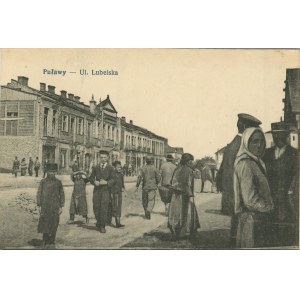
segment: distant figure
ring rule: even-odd
[[[243,134],[240,148],[237,154],[234,169],[234,183],[235,205],[235,211],[238,221],[236,240],[236,248],[253,248],[270,246],[271,228],[271,213],[274,207],[270,189],[268,183],[265,165],[261,159],[266,146],[265,136],[262,130],[258,128],[247,128]]]
[[[293,192],[293,182],[298,172],[298,155],[297,150],[293,148],[288,144],[289,131],[289,125],[283,122],[271,123],[271,130],[275,146],[269,149],[267,149],[263,158],[267,168],[267,175],[275,208],[273,219],[274,224],[273,229],[275,234],[274,239],[274,246],[287,246],[295,244],[296,227],[298,227],[297,220],[298,210],[296,210],[294,201],[290,201],[290,196]]]
[[[21,169],[21,176],[25,176],[26,174],[27,166],[25,158],[24,157],[21,161],[20,167]]]
[[[194,176],[192,166],[193,168],[193,162],[194,156],[188,153],[184,153],[182,156],[179,164],[175,170],[173,176],[171,183],[171,188],[173,192],[169,210],[168,222],[168,226],[171,232],[173,240],[177,240],[181,237],[188,235],[193,236],[197,231],[200,226],[198,215],[195,205],[194,200],[193,182]]]
[[[77,161],[75,160],[73,165],[72,166],[72,171],[75,172],[79,171],[79,169]]]
[[[34,177],[38,177],[38,175],[40,167],[40,163],[38,157],[36,157],[36,159],[34,163],[34,168],[36,176]]]
[[[237,219],[234,213],[234,194],[233,185],[234,163],[241,144],[241,139],[242,135],[246,128],[253,127],[259,127],[261,121],[254,117],[250,115],[246,114],[238,114],[238,121],[237,123],[238,133],[230,144],[227,145],[224,153],[222,162],[216,179],[218,191],[222,192],[222,196],[221,209],[222,213],[231,216],[231,224],[230,243],[231,247],[235,247],[236,243]]]
[[[73,191],[70,206],[69,213],[70,211],[70,219],[67,224],[73,224],[75,219],[75,215],[80,215],[85,218],[85,223],[87,224],[89,223],[87,206],[86,193],[86,185],[89,180],[88,179],[86,174],[82,171],[78,171],[76,172],[75,172],[71,175],[71,179],[74,183]]]
[[[120,228],[125,226],[120,221],[121,218],[122,200],[122,193],[125,189],[124,180],[124,176],[122,172],[121,162],[116,160],[113,164],[115,171],[113,177],[113,184],[111,187],[112,213],[112,217],[115,217],[116,228]]]
[[[44,161],[43,168],[43,177],[44,179],[47,172],[48,161],[47,157]]]
[[[55,243],[56,234],[59,222],[59,217],[62,212],[62,208],[65,202],[65,197],[62,182],[55,177],[56,173],[57,175],[58,168],[57,164],[48,164],[46,170],[47,168],[47,177],[41,181],[38,189],[37,198],[37,205],[39,208],[40,216],[38,224],[38,232],[43,234],[43,245],[45,248],[50,247],[54,247]]]
[[[16,178],[17,176],[17,174],[20,166],[20,162],[17,157],[16,155],[14,162],[13,160],[13,168],[12,166],[13,173],[15,176]]]
[[[32,159],[30,156],[28,166],[28,172],[29,176],[32,176],[33,174],[33,164],[34,164]]]
[[[212,174],[211,170],[208,164],[206,162],[202,170],[202,181],[204,185],[203,188],[203,192],[206,193],[211,193],[212,191],[212,185],[213,181]]]
[[[171,201],[171,190],[168,188],[171,184],[171,180],[173,175],[176,168],[176,166],[174,163],[174,159],[172,155],[168,154],[166,158],[166,162],[163,163],[160,170],[161,178],[161,186],[158,187],[161,200],[165,205],[165,212],[167,216],[168,214],[169,204]]]
[[[200,193],[202,190],[202,179],[201,170],[200,170],[197,168],[195,168],[194,171],[194,193]]]
[[[142,200],[143,206],[145,213],[145,218],[149,220],[151,219],[151,213],[154,207],[155,203],[155,201],[156,191],[161,178],[159,172],[153,164],[152,159],[151,157],[146,157],[146,166],[142,167],[138,176],[136,186],[138,192],[138,190],[140,183],[142,183]]]

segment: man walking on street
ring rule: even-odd
[[[241,139],[242,135],[246,128],[253,127],[259,127],[261,121],[254,117],[248,114],[240,113],[242,114],[238,114],[238,121],[237,123],[238,133],[230,144],[227,145],[224,154],[222,162],[216,180],[217,184],[217,188],[222,194],[221,210],[223,214],[230,215],[231,217],[230,246],[235,247],[236,243],[236,237],[238,220],[234,212],[234,190],[233,185],[234,163],[239,149],[241,144]]]
[[[33,172],[33,161],[31,157],[29,159],[28,168],[28,172],[29,176],[32,176]]]
[[[13,166],[12,170],[13,168],[13,173],[15,176],[16,177],[17,177],[17,173],[19,169],[20,165],[20,161],[18,159],[16,155],[14,162],[13,160]]]
[[[38,232],[43,234],[43,245],[46,249],[48,246],[53,247],[55,243],[56,234],[59,223],[59,217],[62,212],[62,208],[65,202],[65,197],[62,182],[54,176],[58,170],[57,164],[47,164],[47,177],[41,181],[38,189],[37,198],[37,205],[39,208],[40,216],[38,226]]]
[[[154,207],[155,203],[156,189],[157,191],[158,184],[160,181],[161,177],[158,170],[155,167],[152,162],[152,158],[148,157],[146,159],[146,164],[140,171],[140,173],[137,179],[137,183],[136,185],[137,191],[141,181],[143,190],[142,193],[142,198],[143,206],[145,213],[145,218],[149,220],[151,219],[151,213]]]
[[[40,168],[40,163],[38,157],[36,157],[36,161],[34,163],[34,168],[36,176],[34,177],[38,177],[38,173]]]
[[[108,207],[110,200],[110,189],[113,183],[114,170],[112,166],[108,164],[108,158],[109,154],[107,151],[101,150],[100,153],[100,165],[93,166],[90,178],[90,182],[94,185],[93,198],[93,209],[97,223],[96,224],[100,231],[101,234],[106,232],[105,226],[106,226],[108,211]]]
[[[159,189],[159,193],[162,201],[165,205],[165,212],[168,217],[168,215],[169,205],[171,201],[171,192],[168,187],[172,184],[171,183],[172,177],[176,168],[176,166],[174,163],[174,159],[172,155],[168,154],[166,158],[166,162],[162,164],[160,171],[161,177],[161,186],[157,189]]]

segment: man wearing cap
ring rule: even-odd
[[[240,113],[238,115],[238,119],[237,123],[238,133],[230,144],[227,145],[225,149],[222,162],[216,178],[217,188],[222,194],[221,210],[223,214],[230,215],[231,219],[230,244],[233,248],[236,244],[237,218],[234,213],[234,193],[233,184],[234,164],[236,156],[241,144],[241,139],[242,135],[246,128],[253,127],[259,127],[261,121],[254,117],[248,114]]]
[[[137,191],[141,181],[143,190],[142,193],[142,198],[143,206],[145,213],[145,218],[149,220],[151,219],[151,213],[154,207],[155,201],[156,192],[158,183],[159,183],[161,178],[159,172],[153,164],[152,158],[150,157],[146,157],[146,166],[143,167],[140,171],[140,173],[137,179],[137,183],[136,185]]]
[[[47,171],[47,177],[41,180],[38,190],[37,197],[37,205],[39,209],[40,215],[38,226],[38,232],[43,234],[43,246],[46,247],[56,244],[55,243],[56,234],[59,222],[59,217],[62,212],[62,208],[65,202],[65,197],[62,182],[54,176],[57,172],[58,168],[57,164],[52,163],[48,163],[46,167]]]
[[[93,209],[97,223],[96,224],[100,231],[100,233],[105,233],[106,231],[105,227],[107,222],[108,208],[110,200],[110,189],[113,184],[113,176],[114,170],[112,166],[108,164],[108,160],[109,154],[107,151],[102,150],[98,153],[100,153],[100,164],[93,167],[89,180],[94,185],[93,198]]]
[[[295,238],[295,230],[298,211],[294,208],[298,205],[292,201],[293,197],[291,197],[294,190],[292,187],[298,172],[298,159],[297,150],[292,147],[288,144],[288,139],[290,130],[288,124],[284,122],[271,123],[271,131],[275,145],[269,149],[267,149],[263,158],[266,165],[268,179],[272,197],[274,202],[274,214],[273,218],[274,241],[274,246],[282,246],[294,244]]]
[[[162,164],[160,171],[161,177],[161,185],[159,188],[159,193],[162,201],[165,205],[165,212],[167,216],[168,214],[168,210],[169,204],[171,200],[171,192],[168,187],[172,184],[171,183],[172,177],[176,168],[176,166],[174,163],[174,159],[172,155],[167,153],[166,162]]]

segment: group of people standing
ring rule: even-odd
[[[18,173],[20,169],[20,172],[21,176],[25,176],[28,169],[28,174],[29,176],[33,176],[33,168],[35,172],[35,176],[38,177],[38,175],[40,167],[40,163],[38,158],[37,156],[35,161],[34,162],[30,156],[29,161],[27,165],[26,160],[24,157],[21,161],[22,162],[19,161],[17,156],[16,156],[13,162],[12,172],[15,176],[16,178]]]
[[[266,149],[266,143],[265,136],[260,127],[261,123],[257,118],[247,114],[239,114],[237,123],[238,133],[232,142],[226,147],[220,169],[217,176],[217,187],[222,193],[222,212],[231,216],[230,247],[244,248],[298,245],[298,225],[299,193],[297,196],[297,181],[299,185],[298,158],[297,150],[288,145],[289,127],[284,122],[272,123],[271,128],[274,143],[273,147]]]

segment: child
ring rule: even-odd
[[[41,181],[38,189],[37,198],[37,205],[39,208],[40,216],[38,226],[38,232],[43,234],[43,245],[45,249],[49,245],[54,245],[55,243],[56,234],[59,222],[59,217],[62,212],[62,208],[64,205],[65,199],[63,187],[62,182],[55,177],[58,170],[58,165],[50,162],[47,166],[47,177]]]
[[[113,184],[111,188],[112,204],[112,216],[115,217],[116,227],[116,228],[120,228],[125,226],[120,223],[121,212],[122,202],[122,193],[125,189],[124,184],[124,176],[122,172],[121,162],[116,160],[113,164],[115,171],[113,177]]]
[[[74,222],[75,214],[83,216],[85,218],[85,222],[87,225],[89,221],[88,216],[87,206],[86,195],[86,185],[88,181],[86,174],[82,171],[77,171],[72,174],[71,178],[74,183],[74,187],[71,200],[70,207],[70,219],[67,224],[73,224]]]

